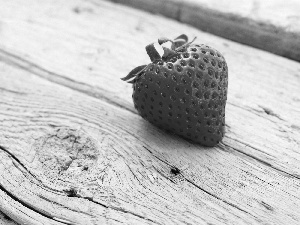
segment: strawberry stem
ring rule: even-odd
[[[154,46],[154,43],[150,44],[146,46],[146,51],[152,62],[159,60],[161,60],[161,58],[160,54],[159,54]]]
[[[174,50],[179,51],[182,49],[188,46],[193,43],[196,39],[198,37],[194,37],[192,41],[186,43],[179,47]]]

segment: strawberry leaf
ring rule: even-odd
[[[174,41],[172,43],[171,49],[174,50],[179,47],[187,43],[188,42],[188,38],[187,35],[183,34],[174,39]]]
[[[174,42],[168,38],[162,37],[158,39],[158,42],[160,45],[164,43],[169,41],[172,42]]]
[[[186,42],[188,42],[188,38],[187,35],[183,34],[174,39],[174,41],[178,39],[182,39]]]
[[[139,66],[135,68],[126,76],[122,78],[121,79],[121,80],[126,81],[132,78],[137,76],[140,72],[144,70],[147,65],[142,65],[140,66]]]

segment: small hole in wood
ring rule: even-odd
[[[170,173],[176,175],[180,174],[180,170],[176,167],[172,167],[174,168],[171,168],[170,172],[172,172]]]
[[[90,168],[88,166],[84,166],[82,170],[85,171],[86,171]]]
[[[77,197],[77,190],[73,188],[70,188],[70,190],[65,190],[66,193],[68,197]]]

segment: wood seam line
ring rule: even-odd
[[[66,190],[63,192],[51,189],[49,190],[54,191],[59,194],[65,193],[64,194],[65,196],[72,197],[81,198],[108,209],[111,209],[122,213],[126,213],[132,215],[141,219],[146,220],[155,224],[162,225],[158,222],[153,220],[128,210],[120,208],[105,205],[105,204],[95,201],[91,198],[85,197],[80,196],[76,194],[76,190]],[[0,182],[0,190],[1,190],[14,200],[17,201],[25,207],[38,213],[41,215],[59,222],[62,222],[65,224],[71,224],[73,223],[63,222],[66,220],[60,218],[52,217],[41,212],[40,212],[32,207],[21,200],[19,199],[4,188]],[[7,155],[9,155],[14,163],[16,167],[20,166],[15,163],[19,164],[23,168],[19,168],[19,169],[24,171],[32,176],[32,178],[37,180],[38,181],[39,181],[29,170],[13,155],[7,150],[4,147],[0,146],[0,150],[4,151]],[[75,195],[73,196],[68,196],[67,192],[69,192],[73,191]],[[47,187],[42,187],[40,188],[45,188],[50,189]]]
[[[20,57],[10,53],[0,48],[0,59],[5,63],[16,67],[26,71],[48,81],[62,86],[87,95],[96,99],[104,101],[114,106],[133,113],[136,114],[138,113],[132,109],[125,107],[117,102],[108,98],[104,96],[100,96],[96,94],[92,91],[89,91],[94,88],[84,83],[80,83],[76,81],[71,79],[47,70],[31,62]],[[259,162],[271,168],[280,172],[288,175],[295,178],[300,179],[300,178],[283,170],[279,169],[264,161],[259,159],[253,155],[247,154],[242,151],[235,148],[231,148],[234,150]],[[245,109],[234,104],[228,102],[230,105],[241,108],[245,110]],[[243,144],[245,144],[235,139],[231,139],[233,140]],[[76,83],[80,85],[80,87],[75,87]],[[255,150],[258,150],[251,146],[247,146]],[[269,116],[274,116],[267,113],[265,113]],[[274,117],[283,120],[277,116]],[[222,148],[219,144],[219,146],[222,151]],[[253,110],[250,111],[254,114]],[[67,84],[71,83],[75,85]],[[231,138],[227,136],[230,140]]]

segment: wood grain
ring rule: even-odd
[[[198,36],[200,43],[204,43],[214,47],[224,54],[228,63],[230,76],[229,81],[228,106],[240,113],[233,116],[227,111],[227,126],[231,133],[230,139],[224,139],[225,143],[235,143],[242,152],[258,158],[274,167],[296,176],[299,176],[299,132],[300,128],[299,112],[299,80],[300,64],[271,54],[238,44],[201,32],[177,22],[105,2],[100,3],[75,1],[66,6],[55,3],[42,3],[34,1],[28,3],[28,7],[20,8],[18,1],[10,1],[10,6],[1,12],[2,18],[2,41],[0,45],[1,55],[7,62],[28,70],[46,79],[111,103],[135,113],[131,98],[132,87],[119,80],[135,66],[150,63],[144,48],[147,44],[155,41],[157,37],[170,35],[174,37],[184,30],[191,36]],[[121,13],[126,19],[127,26],[124,26],[122,17],[113,16]],[[30,6],[40,9],[33,12]],[[241,124],[236,121],[246,121]],[[55,13],[55,17],[48,12]],[[159,22],[163,26],[156,26]]]
[[[16,223],[9,217],[1,212],[0,213],[0,225],[17,225],[17,223]]]
[[[26,209],[31,211],[30,216],[39,222],[43,216],[46,224],[59,224],[58,220],[68,224],[116,224],[120,222],[128,224],[167,224],[178,223],[207,224],[230,224],[283,223],[296,224],[300,219],[299,212],[289,210],[300,206],[299,179],[281,173],[249,157],[241,156],[229,146],[224,145],[214,148],[205,148],[187,142],[157,129],[136,115],[128,111],[37,77],[23,70],[16,69],[3,63],[1,73],[10,75],[1,78],[2,95],[0,116],[2,133],[0,137],[1,149],[1,187]],[[14,214],[12,218],[22,223],[24,214]],[[178,168],[180,172],[176,175],[173,168]],[[4,206],[4,210],[13,210],[8,206]],[[3,90],[3,86],[10,89]]]
[[[2,2],[0,12],[1,35],[0,50],[0,89],[1,93],[0,104],[0,147],[0,210],[21,224],[119,224],[296,224],[300,222],[299,203],[300,170],[299,165],[300,126],[299,117],[299,80],[300,64],[295,62],[198,31],[188,26],[157,16],[105,2],[91,1],[29,1],[25,4],[17,1]],[[134,110],[131,99],[132,87],[118,79],[135,66],[149,62],[144,51],[144,46],[160,36],[176,36],[184,31],[191,36],[201,37],[201,41],[215,47],[225,55],[229,66],[229,93],[226,111],[227,134],[222,143],[214,148],[204,148],[157,129],[139,117]]]
[[[126,5],[154,13],[163,15],[191,25],[204,31],[241,43],[271,52],[297,61],[300,61],[300,3],[296,0],[290,0],[283,2],[280,0],[261,1],[253,0],[232,1],[220,0],[213,1],[209,0],[156,0],[152,1],[142,0],[110,0],[110,1]]]

